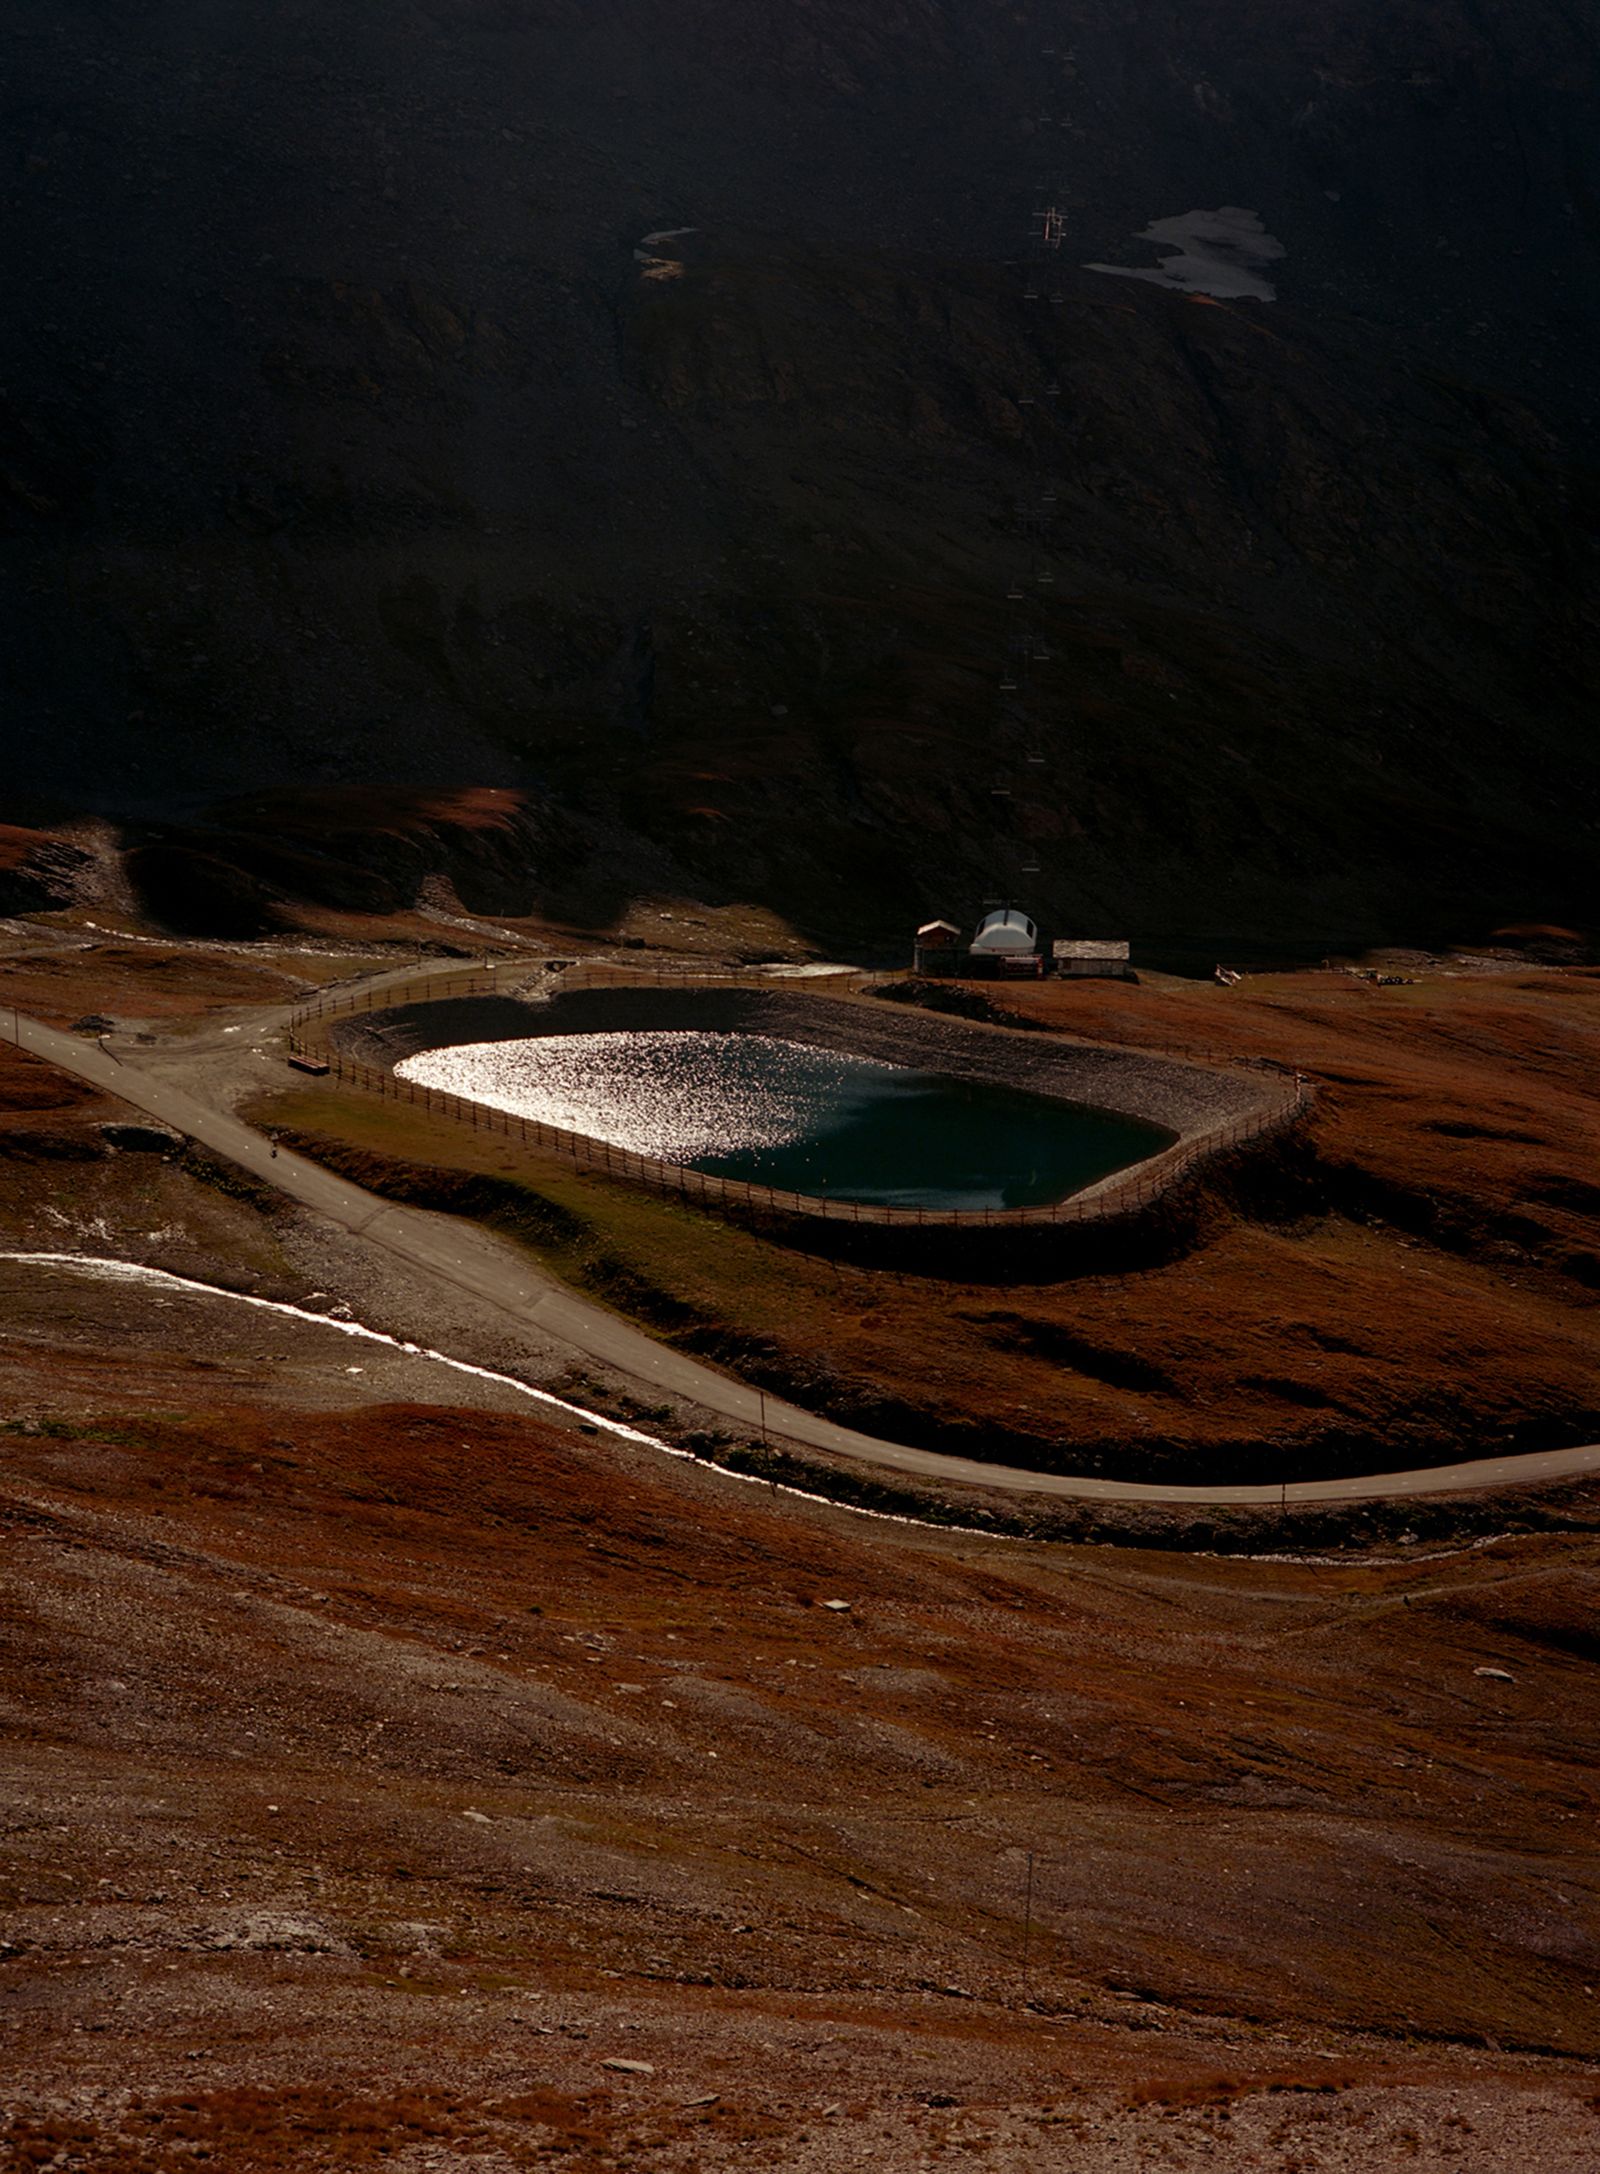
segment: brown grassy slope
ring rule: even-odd
[[[982,2096],[1215,2071],[1220,2017],[1234,2074],[1283,2076],[1327,2025],[1394,2035],[1393,2057],[1350,2047],[1354,2075],[1428,2076],[1430,2038],[1600,2054],[1594,1984],[1599,1892],[1585,1841],[1600,1790],[1600,1745],[1577,1659],[1551,1622],[1592,1607],[1594,1542],[1526,1540],[1408,1568],[1308,1568],[1021,1550],[864,1525],[510,1417],[399,1405],[305,1416],[236,1405],[154,1420],[104,1407],[97,1418],[7,1445],[5,1868],[12,2090],[137,2079],[213,2109],[219,2087],[452,2085],[459,2117],[484,2117],[484,2083],[625,2088],[597,2065],[614,2052],[655,2064],[650,2109],[713,2089],[795,2137],[818,2099],[873,2088]],[[1070,2021],[1044,2044],[1015,2024],[1025,1850],[1037,1853],[1031,1992]],[[279,2166],[239,2113],[228,2164]],[[112,2153],[119,2105],[100,2109],[96,2167],[143,2163]]]
[[[0,1165],[24,1165],[42,1161],[89,1160],[105,1152],[98,1125],[129,1117],[127,1108],[99,1094],[93,1087],[49,1066],[6,1041],[0,1039]],[[31,1197],[39,1191],[35,1181],[21,1174],[10,1185],[0,1184],[0,1191],[16,1191]]]
[[[327,1329],[12,1270],[29,1278],[0,1311],[0,2071],[0,2167],[167,2174],[205,2159],[250,2174],[379,2165],[456,2145],[522,2167],[912,2172],[946,2149],[1009,2174],[1067,2148],[1105,2174],[1165,2164],[1180,2138],[1210,2164],[1221,2119],[1239,2168],[1534,2164],[1572,2174],[1592,2163],[1598,1901],[1587,1833],[1600,1784],[1589,1667],[1600,1497],[1570,1505],[1578,1530],[1386,1565],[1258,1563],[1003,1546],[860,1521],[504,1413],[436,1404]],[[53,1165],[42,1201],[115,1235],[237,1248],[243,1211],[197,1216],[194,1181],[150,1156]],[[4,1085],[20,1118],[91,1128],[80,1090],[14,1058]],[[1025,1852],[1036,1853],[1028,1991],[1055,2022],[1019,2009]],[[37,1173],[4,1163],[8,1222]]]
[[[1600,973],[1568,970],[1486,975],[1426,973],[1408,986],[1382,988],[1341,972],[1254,977],[1233,988],[1161,978],[1153,987],[1111,983],[1017,985],[1002,994],[1006,1008],[1059,1029],[1143,1045],[1189,1044],[1214,1056],[1264,1056],[1305,1072],[1317,1092],[1318,1154],[1349,1182],[1352,1198],[1428,1235],[1484,1252],[1514,1272],[1563,1273],[1588,1286],[1600,1285],[1600,1189],[1592,1178],[1600,1152]]]
[[[0,961],[0,1007],[14,1007],[61,1027],[91,1013],[119,1019],[172,1021],[229,1007],[291,1002],[316,969],[294,976],[268,954],[258,960],[148,942],[122,943],[112,940],[48,953],[37,952]]]
[[[560,854],[542,835],[539,810],[529,795],[481,786],[438,790],[374,786],[259,790],[217,809],[211,826],[152,830],[127,857],[125,870],[137,897],[160,925],[199,937],[211,933],[252,936],[296,925],[296,900],[311,910],[382,918],[414,909],[429,879],[448,878],[469,911],[527,912],[534,898],[529,866],[547,864]]]
[[[260,1193],[229,1167],[177,1146],[161,1148],[163,1132],[130,1107],[0,1041],[0,1250],[81,1252],[143,1260],[181,1274],[233,1283],[255,1274],[278,1286],[286,1268],[274,1236],[275,1197]],[[144,1145],[125,1149],[113,1145],[102,1128],[131,1126],[142,1133]],[[20,1309],[9,1302],[0,1309],[0,1332],[14,1340],[23,1330]],[[87,1329],[67,1340],[103,1359],[107,1354],[98,1333]],[[61,1370],[72,1363],[59,1348],[45,1382],[47,1406]],[[15,1415],[15,1405],[0,1413],[0,1420]]]
[[[62,1072],[7,1041],[0,1038],[0,1125],[10,1130],[45,1113],[109,1112],[115,1106],[88,1084]]]
[[[64,1849],[35,1827],[12,1859],[11,1921],[42,1953],[110,1932],[108,1968],[137,1918],[183,1955],[191,1916],[309,1909],[356,1952],[316,1978],[354,1992],[394,1940],[371,1929],[404,1873],[404,1915],[444,1916],[436,1944],[465,1975],[527,1983],[614,1967],[663,1985],[735,1983],[825,1994],[903,1994],[924,1978],[1000,1995],[1013,1966],[1016,1846],[1043,1851],[1041,1995],[1072,2004],[1084,1985],[1132,1985],[1178,2007],[1600,2050],[1591,1995],[1596,1893],[1585,1847],[1600,1751],[1564,1623],[1591,1610],[1600,1575],[1589,1541],[1524,1542],[1406,1570],[1318,1570],[1019,1552],[861,1527],[511,1417],[394,1406],[330,1416],[226,1408],[157,1420],[110,1410],[46,1437],[13,1437],[7,1459],[17,1562],[6,1611],[15,1786],[81,1791]],[[114,1888],[78,1920],[58,1907],[115,1840]]]
[[[6,823],[0,823],[0,874],[10,874],[23,867],[30,856],[44,840],[46,834],[40,831]]]
[[[606,1182],[531,1162],[507,1144],[333,1089],[297,1092],[270,1105],[270,1115],[364,1182],[458,1206],[484,1206],[458,1174],[493,1171],[531,1189],[505,1210],[559,1269],[675,1338],[844,1418],[980,1455],[1169,1477],[1294,1476],[1317,1469],[1393,1469],[1494,1445],[1580,1439],[1596,1420],[1597,1313],[1589,1278],[1600,1268],[1592,1171],[1600,1134],[1590,1063],[1600,1041],[1600,983],[1582,974],[1434,983],[1422,990],[1373,991],[1333,976],[1304,974],[1225,992],[1175,984],[1004,991],[1004,1003],[1074,1029],[1130,1041],[1272,1055],[1305,1068],[1318,1090],[1313,1140],[1321,1167],[1276,1221],[1228,1208],[1191,1254],[1147,1271],[1032,1284],[897,1275],[831,1262]],[[407,1161],[443,1174],[418,1182]]]

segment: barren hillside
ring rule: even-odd
[[[23,821],[91,806],[124,822],[159,912],[246,922],[278,893],[350,904],[348,867],[373,863],[366,787],[504,788],[525,808],[493,895],[603,914],[639,888],[764,900],[816,935],[861,938],[923,903],[968,904],[1034,858],[1040,907],[1098,927],[1260,929],[1310,941],[1476,923],[1511,909],[1582,918],[1594,845],[1592,355],[1597,225],[1595,32],[1585,9],[1553,0],[1492,20],[1464,1],[1284,9],[912,0],[901,6],[472,0],[216,11],[169,0],[125,12],[18,0],[0,31],[9,270],[0,413],[1,587],[12,789]],[[1144,229],[1231,206],[1272,245],[1211,296],[1140,278],[1173,256]],[[1001,707],[1009,586],[1044,568],[1028,704]],[[1041,190],[1065,211],[1064,248],[1032,305],[1016,265]],[[1054,493],[1037,559],[1020,519]],[[993,798],[996,774],[1027,776],[1021,804]]]

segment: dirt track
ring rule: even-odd
[[[8,2079],[0,2167],[292,2174],[379,2166],[701,2171],[769,2164],[809,2174],[970,2163],[1006,2174],[1421,2167],[1587,2174],[1600,2154],[1600,1897],[1587,1838],[1599,1807],[1592,1676],[1600,1485],[1569,1485],[1560,1529],[1288,1561],[1022,1545],[880,1524],[535,1418],[498,1385],[219,1297],[0,1264],[3,1521],[0,2064]],[[220,1163],[104,1145],[117,1104],[28,1058],[10,1056],[0,1150],[9,1243],[103,1246],[251,1289],[355,1301],[387,1326],[515,1371],[529,1347],[509,1322]],[[218,1034],[194,1056],[220,1088],[249,1062]],[[615,1411],[597,1381],[570,1392]]]
[[[275,1152],[263,1135],[141,1071],[138,1065],[14,1013],[20,1045],[175,1127],[301,1203],[399,1256],[429,1277],[442,1279],[656,1391],[670,1393],[776,1437],[916,1478],[1078,1500],[1180,1504],[1189,1507],[1362,1500],[1395,1495],[1448,1494],[1485,1486],[1539,1483],[1600,1470],[1600,1444],[1354,1479],[1296,1482],[1274,1486],[1174,1487],[1023,1471],[879,1441],[757,1393],[670,1349],[541,1277],[511,1249],[473,1228],[382,1201],[290,1151]]]

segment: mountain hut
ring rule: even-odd
[[[960,971],[960,930],[956,925],[942,919],[936,919],[920,926],[916,932],[914,942],[913,971],[920,976],[954,976]]]
[[[1126,940],[1056,939],[1052,947],[1055,971],[1061,976],[1071,978],[1131,978],[1130,945]]]

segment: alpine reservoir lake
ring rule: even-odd
[[[1052,1204],[1169,1146],[1175,1135],[1150,1122],[1005,1087],[971,1083],[784,1039],[744,1032],[662,1031],[592,1033],[436,1047],[401,1061],[399,1077],[673,1165],[807,1195],[889,1206],[948,1210],[1017,1209]]]

